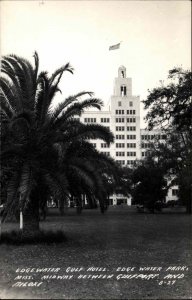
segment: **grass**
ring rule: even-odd
[[[41,231],[63,232],[66,237],[65,242],[57,244],[30,244],[17,246],[8,244],[0,245],[0,274],[1,278],[0,285],[0,297],[7,299],[13,298],[54,299],[175,299],[192,299],[192,291],[190,278],[192,278],[191,241],[191,216],[176,212],[160,214],[137,214],[133,208],[123,208],[113,207],[104,215],[100,214],[99,210],[84,210],[82,215],[76,215],[75,210],[71,208],[64,217],[57,216],[54,209],[45,222],[41,222]],[[186,271],[169,272],[175,274],[185,273],[185,277],[177,280],[174,285],[160,284],[157,280],[125,279],[117,280],[117,267],[135,267],[134,275],[143,266],[162,267],[161,277],[167,274],[166,268],[170,266],[186,266],[190,269]],[[15,281],[17,268],[60,268],[59,275],[74,275],[71,280],[60,280],[50,279],[44,280],[41,286],[24,288],[12,287]],[[93,274],[86,269],[90,267],[106,268],[105,274],[114,274],[114,278],[108,280],[104,279],[78,279],[78,272],[66,273],[67,267],[83,268],[82,274]],[[13,223],[8,223],[3,225],[3,235],[17,229],[19,224]],[[41,281],[41,274],[31,273],[34,281]],[[102,270],[94,273],[101,274]],[[131,274],[123,271],[122,274]]]
[[[1,236],[0,243],[1,244],[23,245],[32,244],[47,244],[58,243],[62,243],[66,241],[66,237],[63,231],[61,230],[54,231],[50,230],[41,230],[38,232],[36,232],[27,237],[22,235],[22,232],[18,230],[13,230],[9,232],[3,232]]]

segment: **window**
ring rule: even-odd
[[[136,135],[127,135],[127,139],[136,139]]]
[[[119,101],[118,104],[119,107],[122,106],[121,101]]]
[[[145,155],[145,152],[142,152],[142,157],[146,156]]]
[[[127,152],[127,156],[136,156],[136,152]]]
[[[101,148],[108,148],[108,145],[105,143],[101,143]]]
[[[125,76],[124,71],[121,71],[121,77],[124,78]]]
[[[116,110],[115,113],[118,114],[124,114],[124,110]]]
[[[133,102],[131,100],[129,103],[130,108],[131,107],[133,106]]]
[[[127,148],[136,148],[136,143],[127,143]]]
[[[101,123],[107,123],[111,120],[109,118],[101,118]]]
[[[122,98],[124,95],[125,97],[127,93],[126,86],[121,86],[120,89]]]
[[[125,121],[124,118],[116,118],[116,122],[120,123]]]
[[[96,143],[90,143],[92,144],[95,149],[96,147]]]
[[[120,151],[116,152],[116,156],[125,156],[125,152],[118,152]]]
[[[116,139],[125,139],[125,135],[116,135]]]
[[[136,122],[136,118],[127,118],[127,122],[130,123],[135,123]]]
[[[135,131],[136,129],[136,127],[134,126],[128,126],[127,129],[127,131]]]
[[[86,123],[96,123],[96,118],[85,118],[84,121]]]
[[[124,148],[125,146],[125,144],[123,143],[116,143],[116,148]]]
[[[116,131],[124,131],[125,129],[125,127],[123,126],[116,126]]]

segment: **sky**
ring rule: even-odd
[[[159,85],[161,80],[166,80],[169,70],[176,66],[181,66],[185,69],[191,68],[191,2],[186,0],[158,1],[123,1],[119,0],[113,1],[109,0],[101,1],[55,1],[50,0],[38,1],[18,1],[0,0],[0,14],[1,36],[0,51],[2,56],[13,53],[25,57],[33,63],[33,54],[36,49],[40,58],[40,69],[51,72],[68,62],[74,67],[74,75],[65,72],[60,85],[63,94],[55,98],[55,104],[69,95],[82,91],[91,91],[106,104],[113,92],[113,81],[117,74],[119,65],[124,65],[127,70],[127,76],[132,78],[134,95],[140,95],[141,100],[146,99],[148,91]],[[119,43],[121,42],[120,49],[109,51],[109,46]],[[141,119],[146,114],[141,103]],[[140,123],[144,126],[144,121]]]

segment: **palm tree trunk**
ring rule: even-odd
[[[186,212],[187,214],[191,214],[192,212],[192,202],[191,195],[189,195],[189,199],[187,200],[186,207]]]
[[[29,238],[39,232],[39,203],[38,192],[37,190],[33,190],[30,196],[28,205],[23,214],[23,226],[22,235],[25,237]]]

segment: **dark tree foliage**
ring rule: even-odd
[[[149,109],[146,118],[149,130],[156,127],[167,131],[167,135],[168,137],[165,144],[160,145],[154,155],[159,155],[163,161],[169,175],[173,172],[172,181],[176,180],[179,186],[179,195],[180,199],[186,206],[186,212],[191,214],[192,208],[192,138],[191,140],[192,132],[192,72],[184,70],[180,68],[175,68],[169,71],[169,75],[168,77],[170,81],[167,86],[163,85],[150,91],[147,99],[143,101],[145,109]]]
[[[167,182],[164,175],[165,175],[164,168],[157,162],[151,157],[147,157],[145,160],[141,161],[139,165],[134,169],[132,175],[132,179],[134,186],[132,192],[133,200],[133,204],[140,204],[147,208],[153,213],[156,206],[158,202],[163,202],[167,193]]]
[[[148,126],[150,130],[154,127],[161,127],[164,129],[173,126],[176,130],[184,132],[191,132],[192,126],[191,119],[192,121],[192,103],[191,99],[192,93],[192,72],[184,70],[180,68],[175,68],[171,70],[170,69],[168,79],[171,81],[166,85],[168,86],[162,85],[159,87],[155,88],[151,91],[149,91],[149,94],[146,100],[143,100],[144,108],[149,110],[146,116],[146,120],[148,121]]]

